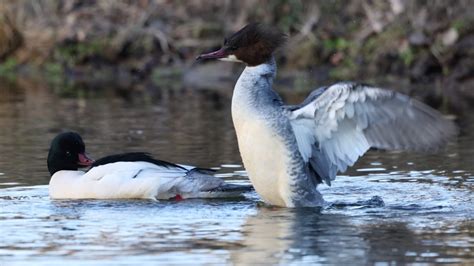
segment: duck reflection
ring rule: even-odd
[[[304,263],[350,263],[355,260],[361,263],[365,261],[364,255],[368,246],[359,232],[358,227],[351,223],[348,216],[336,214],[321,214],[320,210],[314,208],[292,209],[280,209],[260,208],[255,216],[249,217],[243,226],[243,230],[245,251],[232,255],[231,260],[236,264],[282,264],[299,262]]]
[[[234,264],[241,265],[266,264],[303,264],[326,263],[340,265],[357,264],[371,264],[377,262],[434,262],[441,256],[451,254],[456,251],[451,247],[446,247],[442,245],[425,241],[422,235],[417,234],[405,223],[395,221],[391,222],[384,218],[363,215],[359,216],[350,216],[333,213],[322,213],[318,210],[310,208],[304,209],[280,209],[260,208],[256,215],[249,217],[242,227],[243,235],[242,248],[233,252],[230,259]]]

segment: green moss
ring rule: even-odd
[[[46,63],[44,67],[47,74],[50,75],[63,75],[64,71],[62,65],[58,63],[54,62],[48,62],[50,63]]]
[[[413,61],[415,57],[415,56],[414,52],[412,48],[409,47],[400,53],[400,57],[401,57],[405,65],[406,66],[410,66]]]
[[[0,64],[0,75],[6,73],[10,73],[14,71],[18,65],[18,62],[13,58],[8,58],[8,59],[4,61],[4,62]]]
[[[462,20],[454,20],[451,25],[451,27],[455,29],[456,31],[461,32],[463,31],[466,26],[465,22]]]
[[[90,56],[103,54],[107,47],[106,41],[102,40],[93,40],[88,42],[81,42],[69,44],[66,44],[57,48],[55,51],[53,56],[55,60],[65,62],[69,66],[77,65],[83,61]]]
[[[336,38],[332,39],[328,39],[323,41],[323,45],[325,49],[329,50],[333,50],[340,51],[344,50],[350,46],[350,42],[342,38]]]
[[[65,78],[64,75],[64,70],[62,65],[56,62],[49,62],[44,64],[44,72],[46,80],[50,83],[57,84],[62,84]]]
[[[18,63],[16,59],[14,58],[9,58],[0,64],[0,76],[9,79],[15,79],[16,75],[16,73],[15,72],[18,66]]]

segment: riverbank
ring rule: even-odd
[[[74,86],[86,83],[98,87],[112,84],[116,87],[161,87],[190,82],[198,87],[224,87],[220,81],[236,80],[240,67],[209,63],[195,64],[194,59],[197,54],[216,48],[221,44],[224,36],[238,29],[249,21],[260,21],[277,26],[289,34],[287,46],[276,54],[280,69],[278,86],[306,90],[338,80],[357,80],[391,88],[417,96],[435,107],[462,112],[474,104],[474,12],[469,1],[437,1],[426,4],[420,1],[412,2],[393,0],[370,3],[366,1],[334,1],[317,3],[294,1],[247,1],[222,3],[206,0],[185,2],[139,1],[49,1],[5,0],[0,7],[0,76],[8,79],[41,77],[57,87]]]

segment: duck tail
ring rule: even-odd
[[[250,192],[254,191],[254,187],[251,185],[244,185],[229,183],[225,183],[220,186],[209,191],[214,192],[239,192],[241,193]]]
[[[254,189],[252,185],[243,185],[223,182],[221,185],[215,188],[204,191],[201,191],[202,196],[206,198],[236,198],[245,197],[246,193],[254,191]]]
[[[191,197],[198,198],[233,198],[244,197],[247,192],[255,191],[252,185],[248,185],[229,183],[219,178],[214,176],[215,170],[202,168],[193,168],[188,171],[186,175],[187,180],[193,180],[193,184],[194,188],[198,188]]]
[[[195,167],[195,168],[190,169],[187,174],[189,175],[196,174],[213,175],[215,174],[216,170],[212,169],[206,168]]]

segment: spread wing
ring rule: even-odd
[[[453,122],[447,120],[437,111],[420,102],[402,94],[392,91],[355,83],[338,83],[331,86],[314,91],[301,105],[290,107],[290,121],[297,140],[298,146],[303,158],[308,164],[309,168],[315,172],[319,178],[319,182],[324,181],[328,184],[335,179],[336,173],[344,171],[351,166],[371,147],[380,149],[395,150],[434,151],[445,145],[447,141],[457,134],[457,129]]]

